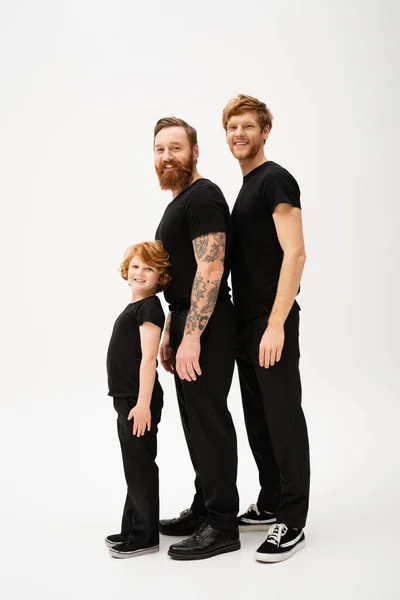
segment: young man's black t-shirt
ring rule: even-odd
[[[278,203],[286,203],[301,209],[299,186],[291,174],[275,162],[267,161],[243,177],[243,184],[233,208],[231,217],[233,238],[232,255],[232,275],[233,298],[239,320],[246,321],[261,315],[270,314],[275,298],[283,257],[283,251],[280,245],[272,215]]]
[[[142,357],[139,326],[146,322],[151,322],[163,329],[165,318],[159,298],[155,296],[151,296],[145,299],[130,303],[115,321],[109,345],[107,356],[107,369],[109,390],[108,395],[115,397],[136,397],[139,391],[139,377],[140,363]]]
[[[197,268],[192,241],[200,236],[223,231],[227,235],[225,268],[220,287],[218,300],[230,299],[230,289],[227,283],[229,271],[230,227],[229,218],[229,207],[219,187],[207,179],[203,178],[197,180],[177,196],[167,207],[157,229],[155,239],[161,241],[169,255],[172,268],[172,280],[165,293],[166,301],[171,304],[190,305],[191,293],[193,282]]]

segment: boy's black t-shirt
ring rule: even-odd
[[[239,320],[243,322],[261,315],[269,314],[274,303],[283,257],[283,251],[280,245],[272,215],[278,203],[286,203],[301,209],[299,187],[293,176],[281,166],[272,161],[267,161],[243,177],[243,184],[233,208],[231,217],[233,238],[232,259],[232,276],[233,298]]]
[[[155,296],[150,297],[129,304],[115,321],[107,353],[108,395],[115,397],[136,397],[139,391],[139,373],[142,354],[140,338],[139,326],[146,322],[151,322],[163,329],[165,318],[159,298]]]
[[[172,280],[165,292],[165,298],[168,303],[172,304],[176,303],[189,306],[190,304],[192,286],[197,268],[192,241],[200,236],[218,232],[226,232],[226,254],[224,274],[221,282],[218,300],[230,299],[230,289],[227,283],[229,271],[230,228],[229,207],[219,187],[209,180],[203,178],[197,180],[177,196],[167,207],[157,229],[155,239],[160,240],[170,257]]]

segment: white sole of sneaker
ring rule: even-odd
[[[122,542],[113,542],[109,541],[106,537],[104,541],[106,545],[106,546],[110,548],[117,545],[121,543]]]
[[[270,527],[276,523],[276,521],[266,524],[246,524],[240,525],[239,523],[239,530],[240,532],[253,531],[269,531]]]
[[[289,558],[298,551],[305,547],[305,539],[299,543],[295,547],[288,551],[283,553],[277,554],[270,554],[255,552],[255,559],[260,562],[270,563],[274,563],[283,561]]]
[[[144,555],[159,552],[159,544],[157,546],[146,548],[139,549],[135,551],[129,552],[120,552],[115,550],[111,546],[110,553],[113,558],[123,559],[135,557]]]

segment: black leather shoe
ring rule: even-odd
[[[180,513],[178,518],[159,520],[159,532],[165,535],[178,536],[190,535],[194,533],[205,520],[205,516],[199,516],[193,513],[192,509],[186,509]]]
[[[192,560],[209,558],[221,554],[241,549],[240,548],[239,531],[224,531],[216,530],[207,523],[203,523],[195,533],[190,537],[176,544],[171,545],[169,549],[168,554],[171,558],[181,560]]]

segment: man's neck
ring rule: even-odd
[[[173,190],[171,190],[172,192],[172,199],[174,199],[181,193],[197,180],[202,178],[202,176],[195,170],[188,184],[185,188],[181,188]]]
[[[269,160],[265,155],[263,149],[254,157],[249,159],[239,160],[239,162],[243,177],[245,176],[253,170]]]

